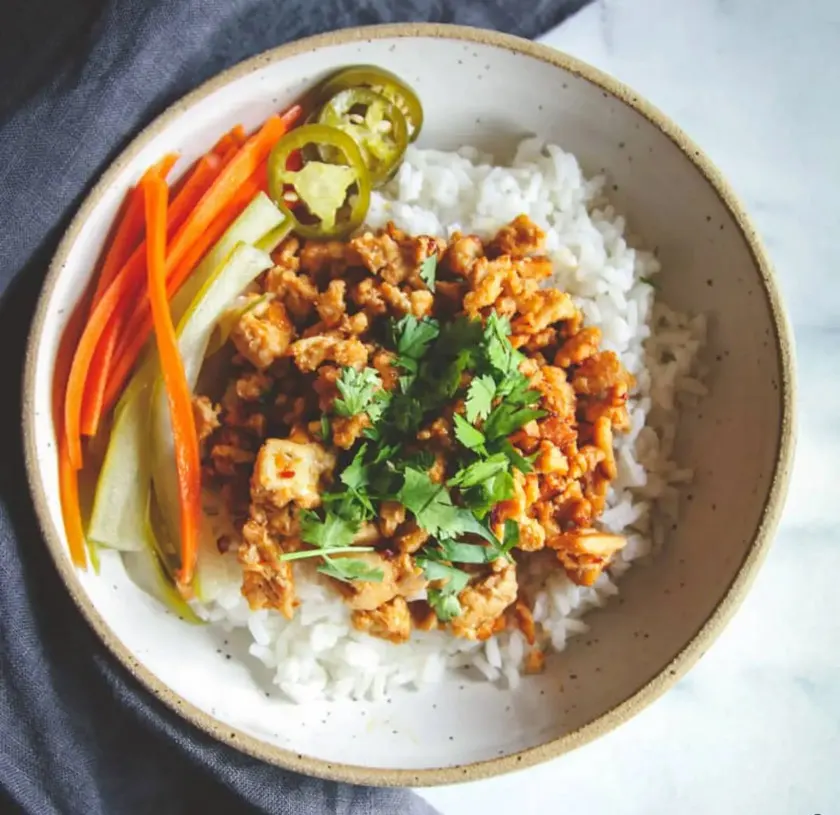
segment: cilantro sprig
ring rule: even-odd
[[[341,516],[328,508],[323,518],[311,510],[304,510],[300,512],[301,539],[314,548],[281,554],[278,560],[289,561],[318,557],[323,560],[316,570],[333,578],[347,582],[358,579],[373,582],[381,582],[384,576],[383,570],[370,566],[365,560],[347,557],[335,558],[336,555],[354,554],[373,551],[373,547],[353,546],[352,542],[360,526],[358,522]]]
[[[430,291],[434,292],[436,287],[437,255],[431,255],[424,260],[420,266],[419,271],[419,275]]]
[[[465,414],[468,421],[473,423],[477,420],[486,419],[490,412],[497,387],[496,383],[491,375],[486,374],[473,379],[468,388],[465,404]]]
[[[392,321],[390,328],[391,339],[398,355],[394,364],[405,372],[400,378],[400,388],[403,393],[407,392],[413,383],[418,373],[420,360],[425,356],[429,349],[430,344],[439,336],[440,330],[439,324],[435,320],[427,318],[419,320],[410,313],[398,321]]]
[[[351,554],[372,549],[351,543],[363,523],[375,518],[382,500],[399,502],[430,537],[415,557],[430,583],[428,601],[441,620],[449,620],[461,613],[459,595],[469,583],[474,567],[508,556],[520,537],[517,523],[507,519],[500,541],[487,520],[490,509],[514,495],[514,470],[529,473],[533,464],[512,445],[508,437],[529,422],[545,414],[538,408],[540,394],[519,369],[525,357],[510,343],[510,321],[492,311],[485,322],[463,316],[444,322],[410,315],[391,321],[385,340],[394,352],[393,365],[399,370],[398,388],[388,394],[376,369],[341,369],[334,412],[338,417],[366,413],[371,420],[360,443],[343,455],[333,491],[324,495],[324,508],[301,516],[302,539],[313,548],[280,557],[289,560],[305,557],[320,557],[319,571],[341,581],[382,579],[381,571]],[[453,447],[444,476],[431,474],[435,458],[418,442],[417,433],[440,416],[452,416]],[[418,272],[428,287],[434,289],[436,260],[428,257]],[[329,421],[323,423],[321,434],[326,440],[331,431]]]
[[[461,591],[468,585],[469,575],[462,570],[455,567],[430,558],[418,558],[418,564],[423,568],[426,579],[432,582],[437,582],[438,586],[427,589],[427,601],[441,621],[446,622],[460,615],[462,610],[458,596]]]
[[[349,417],[363,413],[367,413],[370,419],[375,422],[385,410],[390,399],[390,394],[382,388],[382,382],[378,372],[373,368],[368,367],[358,371],[351,367],[343,367],[336,384],[341,396],[334,401],[334,411],[338,416]]]

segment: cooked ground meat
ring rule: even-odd
[[[348,241],[312,242],[289,238],[274,252],[275,267],[265,274],[230,336],[236,352],[230,383],[219,405],[199,396],[194,403],[206,472],[219,484],[243,535],[237,552],[244,571],[242,590],[252,608],[275,608],[290,618],[297,604],[292,553],[323,557],[325,577],[351,608],[356,629],[398,643],[408,641],[413,627],[425,629],[445,625],[453,635],[483,640],[507,625],[518,626],[533,645],[537,629],[517,573],[529,559],[546,569],[563,569],[577,583],[590,586],[624,543],[623,538],[598,531],[596,524],[616,469],[612,436],[630,427],[626,401],[635,383],[613,352],[600,350],[601,331],[585,325],[570,295],[543,285],[553,266],[541,253],[545,234],[522,215],[485,243],[476,236],[455,234],[448,243],[431,236],[409,236],[392,226],[378,232],[365,232]],[[383,399],[399,399],[422,370],[416,337],[398,349],[390,337],[398,321],[431,318],[441,325],[467,317],[486,326],[498,317],[507,320],[512,369],[533,390],[534,408],[503,440],[513,462],[502,497],[486,508],[488,528],[502,541],[513,520],[519,533],[511,556],[495,556],[490,563],[458,561],[461,585],[449,584],[445,572],[427,572],[428,549],[439,537],[419,515],[437,500],[433,490],[450,488],[463,451],[465,415],[479,433],[489,412],[505,398],[490,390],[482,414],[464,395],[479,374],[466,363],[455,370],[451,393],[400,442],[416,457],[430,494],[422,505],[387,494],[364,523],[354,525],[335,514],[332,527],[311,527],[314,510],[323,513],[340,489],[368,489],[351,464],[377,444],[389,454],[388,441],[377,436],[376,407]],[[527,658],[529,672],[542,668],[542,652],[534,647]],[[412,422],[410,401],[400,403],[408,427]],[[318,534],[340,543],[333,555]],[[484,545],[471,531],[465,540]]]

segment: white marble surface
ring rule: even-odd
[[[840,531],[837,515],[840,499],[840,283],[840,2],[831,0],[599,0],[546,37],[545,41],[610,73],[634,87],[684,128],[722,169],[756,221],[777,269],[798,340],[799,443],[795,473],[782,526],[769,556],[741,610],[710,651],[678,686],[626,725],[578,751],[542,766],[491,780],[421,792],[446,815],[583,812],[608,815],[829,815],[840,812]]]

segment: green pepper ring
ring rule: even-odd
[[[398,106],[406,119],[410,142],[414,142],[420,134],[424,119],[422,106],[415,92],[397,76],[386,70],[375,66],[359,65],[343,69],[326,79],[314,92],[314,96],[321,104],[343,90],[356,87],[366,87],[384,96]]]
[[[292,130],[280,139],[272,150],[267,163],[268,188],[270,195],[279,208],[295,224],[294,231],[303,237],[316,239],[337,238],[345,236],[362,224],[369,206],[371,187],[370,177],[362,155],[354,139],[342,131],[322,124],[308,124]],[[326,230],[322,224],[303,224],[286,203],[284,185],[295,184],[295,178],[302,171],[290,171],[285,168],[291,154],[311,144],[325,146],[340,151],[346,160],[346,164],[324,166],[347,167],[353,170],[357,192],[347,219]],[[311,209],[311,204],[301,195],[301,200]]]
[[[352,136],[357,143],[369,170],[373,187],[381,185],[392,176],[403,155],[408,144],[407,123],[400,107],[383,95],[368,88],[346,88],[325,102],[318,115],[318,122],[340,129]],[[390,123],[391,131],[388,137],[371,133],[371,138],[365,140],[357,139],[349,128],[355,127],[348,119],[351,110],[355,105],[370,106],[374,104],[384,105],[384,120]]]

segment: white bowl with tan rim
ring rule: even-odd
[[[82,613],[122,664],[152,692],[188,720],[226,742],[264,760],[315,775],[367,784],[424,785],[479,778],[532,764],[574,748],[622,723],[669,688],[708,648],[745,595],[769,545],[783,503],[794,446],[792,342],[768,260],[742,208],[714,166],[669,120],[630,90],[592,68],[551,49],[503,35],[449,26],[408,25],[341,31],[287,45],[244,62],[197,89],[154,121],[123,153],[89,195],[58,249],[40,300],[27,352],[24,421],[28,476],[42,527],[59,572]],[[60,513],[51,393],[58,345],[68,315],[89,281],[100,249],[124,194],[145,167],[167,151],[182,150],[184,164],[209,148],[219,135],[238,122],[250,128],[299,97],[312,83],[338,67],[360,63],[382,65],[414,85],[427,115],[419,145],[450,149],[469,143],[505,157],[520,136],[536,133],[576,154],[588,173],[606,170],[614,184],[612,199],[663,262],[660,297],[677,308],[708,314],[711,335],[705,355],[711,391],[699,410],[682,415],[676,453],[697,474],[680,522],[657,557],[622,578],[621,599],[587,617],[592,629],[515,690],[456,679],[422,692],[407,691],[381,703],[288,703],[266,689],[243,652],[228,660],[222,634],[182,623],[129,582],[116,558],[107,560],[100,575],[76,571],[70,563]]]

